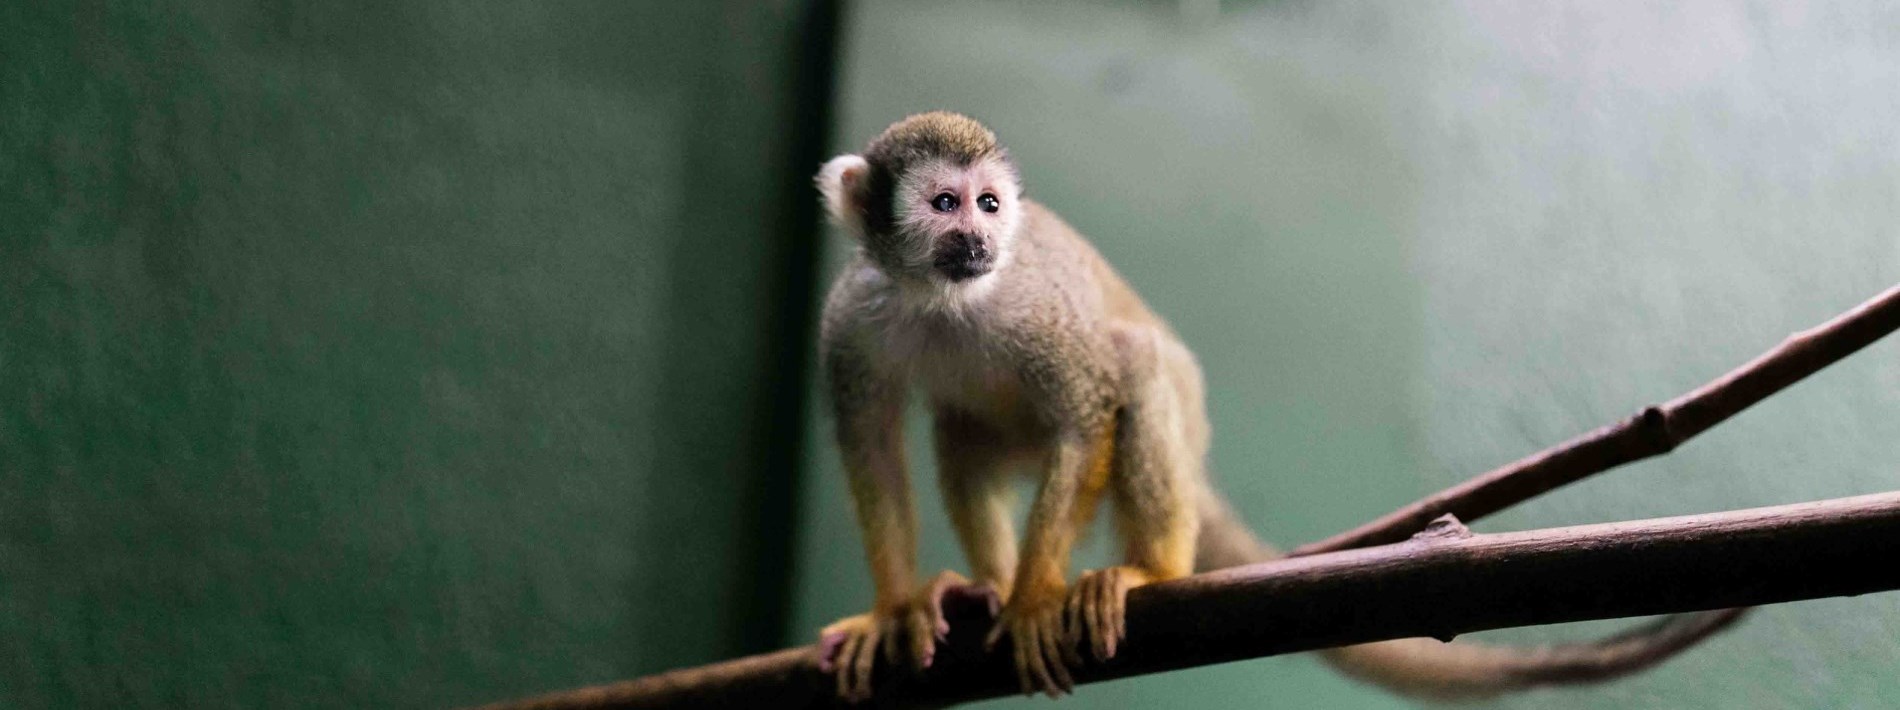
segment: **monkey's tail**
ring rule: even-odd
[[[1593,641],[1531,647],[1496,646],[1463,642],[1446,643],[1427,638],[1409,638],[1323,650],[1320,655],[1344,674],[1406,695],[1436,699],[1472,699],[1535,686],[1595,682],[1630,674],[1658,664],[1736,622],[1746,609],[1726,609],[1668,616],[1620,634]],[[1202,527],[1195,568],[1208,570],[1272,560],[1285,555],[1256,537],[1223,501],[1209,494],[1202,505]]]

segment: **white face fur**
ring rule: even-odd
[[[1008,257],[1022,219],[1018,179],[1011,165],[1000,159],[984,159],[964,167],[948,160],[927,162],[899,177],[893,196],[893,234],[881,235],[874,246],[866,238],[861,212],[853,202],[862,198],[863,177],[869,165],[858,155],[842,155],[827,162],[816,180],[832,219],[867,246],[882,251],[873,258],[894,279],[909,286],[922,287],[939,297],[974,298],[990,289],[997,271],[1008,263]]]

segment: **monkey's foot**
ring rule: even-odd
[[[972,586],[966,578],[952,571],[943,571],[911,599],[897,608],[881,609],[843,619],[828,626],[820,632],[820,669],[835,674],[838,695],[851,703],[869,699],[872,693],[871,676],[880,649],[888,664],[893,666],[906,660],[913,670],[920,671],[929,667],[934,659],[936,643],[945,640],[950,628],[942,611],[943,596],[953,588]],[[993,614],[999,601],[991,590],[988,594]]]
[[[935,645],[946,640],[950,627],[945,618],[942,606],[945,595],[954,589],[963,589],[984,597],[988,601],[990,615],[996,615],[1001,605],[1000,599],[992,586],[972,584],[969,580],[956,572],[945,569],[932,579],[916,597],[910,611],[910,626],[911,656],[915,669],[919,671],[929,668],[934,661]]]
[[[1118,644],[1126,637],[1125,600],[1128,590],[1153,581],[1151,576],[1140,568],[1131,566],[1118,566],[1084,572],[1072,590],[1066,605],[1068,635],[1063,642],[1071,648],[1088,643],[1096,660],[1105,662],[1115,655]]]
[[[1068,668],[1081,665],[1081,659],[1064,628],[1064,599],[1067,591],[1058,583],[1040,588],[1019,587],[999,615],[985,642],[985,649],[992,649],[1006,632],[1012,640],[1015,666],[1024,695],[1031,695],[1040,690],[1053,699],[1072,692],[1075,684]]]
[[[835,674],[837,696],[849,702],[856,702],[868,698],[870,693],[870,671],[876,655],[866,650],[877,648],[887,626],[887,620],[874,612],[844,618],[825,627],[820,633],[819,665],[821,671]]]

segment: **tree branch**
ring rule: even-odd
[[[1453,635],[1503,627],[1708,610],[1900,589],[1900,566],[1881,563],[1900,552],[1900,493],[1696,516],[1479,536],[1421,535],[1404,544],[1354,550],[1403,540],[1443,515],[1475,520],[1582,478],[1668,451],[1750,406],[1900,328],[1900,285],[1827,322],[1791,336],[1769,352],[1689,393],[1426,497],[1359,528],[1294,550],[1298,557],[1136,588],[1128,597],[1129,641],[1114,662],[1089,666],[1075,675],[1083,683],[1290,652],[1395,638]],[[838,706],[828,675],[818,671],[816,649],[809,646],[488,707],[492,710],[599,708],[751,707],[813,708]],[[1011,694],[1016,689],[1007,654],[983,655],[976,643],[991,623],[982,600],[953,596],[945,600],[954,630],[929,674],[913,678],[882,667],[876,706],[932,707]]]
[[[1485,535],[1423,534],[1400,544],[1279,560],[1139,587],[1128,595],[1128,640],[1113,662],[1087,665],[1074,675],[1082,683],[1384,639],[1425,636],[1440,638],[1505,627],[1707,610],[1900,589],[1900,492],[1817,502],[1683,517]],[[749,707],[812,708],[837,706],[830,677],[818,670],[815,647],[808,646],[614,684],[490,706],[491,710],[602,708]],[[977,649],[987,624],[987,607],[974,599],[951,599],[952,635],[931,670],[921,677],[880,667],[876,707],[932,707],[1011,694],[1017,687],[1006,653],[986,654]]]
[[[1789,337],[1773,349],[1717,379],[1664,404],[1645,408],[1634,416],[1492,470],[1410,504],[1365,525],[1292,551],[1294,557],[1400,541],[1425,527],[1433,519],[1449,513],[1469,523],[1559,487],[1627,463],[1662,454],[1767,397],[1874,342],[1900,328],[1900,285],[1827,322]]]

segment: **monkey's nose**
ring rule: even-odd
[[[982,259],[989,256],[989,238],[985,235],[973,233],[957,233],[953,238],[953,244],[972,258]]]
[[[951,235],[939,246],[933,264],[939,271],[953,280],[959,281],[988,273],[994,264],[994,256],[988,237],[980,234],[958,232]]]

